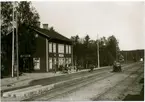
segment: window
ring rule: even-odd
[[[58,53],[64,53],[64,44],[58,44]]]
[[[68,52],[69,48],[68,50],[68,45],[66,45],[66,54],[68,54],[69,50]]]
[[[53,58],[53,63],[56,64],[58,64],[56,62],[56,58]]]
[[[69,58],[66,58],[65,62],[66,60],[66,62],[64,63],[69,64]]]
[[[60,66],[64,66],[64,60],[65,62],[64,58],[58,58],[58,65]]]
[[[52,52],[52,43],[49,43],[49,52]]]
[[[71,45],[69,45],[69,54],[71,54]]]
[[[56,53],[56,43],[53,43],[53,53]]]
[[[52,69],[52,58],[49,58],[49,69]]]

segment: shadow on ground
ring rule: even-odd
[[[135,95],[128,94],[123,100],[124,101],[144,101],[144,85],[140,93],[141,94]],[[145,84],[144,83],[144,78],[142,78],[139,83]]]

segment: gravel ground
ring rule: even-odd
[[[91,101],[96,99],[97,100],[99,99],[96,98],[100,97],[99,100],[122,100],[119,96],[120,96],[120,94],[125,92],[129,84],[130,85],[132,83],[133,79],[134,79],[139,76],[138,75],[138,74],[141,75],[138,73],[134,74],[133,75],[129,77],[129,75],[133,72],[134,72],[140,68],[140,66],[135,66],[131,68],[127,71],[126,71],[119,73],[114,74],[114,75],[103,80],[101,80],[95,83],[89,85],[85,87],[83,87],[72,92],[73,93],[68,93],[64,95],[57,97],[51,100],[56,101]],[[123,84],[117,85],[117,84],[122,81],[125,80],[125,81],[121,83]],[[111,89],[111,88],[114,90],[109,91],[107,91]],[[106,93],[106,91],[110,92],[111,93]],[[143,73],[143,70],[141,70],[141,73]],[[102,97],[99,96],[103,95],[102,96]],[[104,94],[105,93],[107,94]]]
[[[112,87],[114,88],[108,91],[104,93],[106,94],[100,95],[102,96],[98,98],[94,101],[103,100],[108,100],[112,101],[111,100],[115,101],[119,101],[123,100],[128,93],[129,90],[131,92],[129,93],[135,94],[139,94],[141,90],[142,87],[140,86],[138,80],[140,80],[143,76],[143,71],[142,69],[139,69],[141,70],[137,70],[139,71],[137,72],[131,75],[124,80],[120,82],[114,87]],[[138,72],[141,71],[142,71],[142,72],[140,72],[140,75]],[[130,87],[132,86],[133,88]]]

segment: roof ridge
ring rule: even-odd
[[[46,36],[46,35],[54,39],[58,39],[59,40],[71,42],[71,40],[63,35],[62,35],[56,31],[52,30],[54,31],[47,30],[49,29],[40,28],[36,28],[34,29],[38,29],[36,30],[42,33]]]

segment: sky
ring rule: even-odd
[[[145,3],[141,1],[139,2],[135,1],[121,2],[113,2],[105,1],[107,2],[91,1],[61,1],[33,1],[32,4],[40,15],[40,19],[41,25],[45,23],[46,25],[46,22],[49,26],[49,27],[53,26],[56,31],[65,36],[69,38],[72,36],[78,35],[83,38],[84,37],[88,34],[89,35],[91,39],[96,40],[97,38],[97,34],[101,37],[105,36],[106,37],[113,35],[117,38],[119,42],[119,46],[121,50],[126,50],[143,49],[145,48],[144,43],[145,33],[144,35],[145,30],[143,29],[145,26]]]

